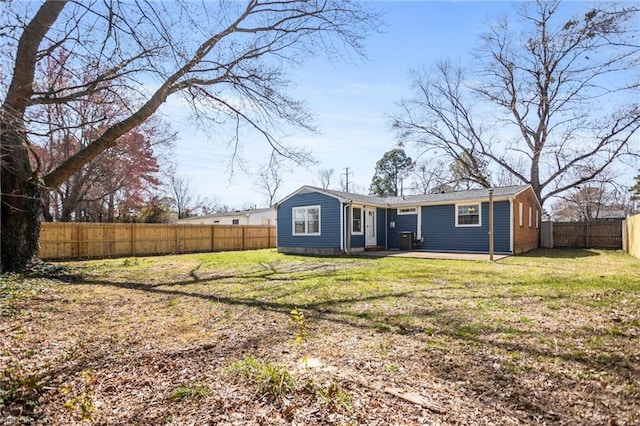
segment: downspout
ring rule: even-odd
[[[350,199],[347,204],[347,213],[348,215],[346,219],[347,237],[346,246],[347,250],[347,254],[351,254],[351,228],[350,224],[351,220],[351,210],[352,202]]]
[[[342,211],[340,215],[340,249],[343,253],[345,250],[345,245],[344,241],[345,237],[344,226],[344,217],[345,211],[344,213],[345,203],[340,202],[340,206]]]
[[[490,261],[494,261],[494,189],[490,187],[489,192],[489,255]]]

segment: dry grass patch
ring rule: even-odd
[[[0,409],[3,417],[38,424],[248,424],[538,424],[634,424],[640,416],[639,397],[640,261],[618,252],[589,250],[569,251],[540,251],[494,263],[396,258],[318,258],[281,255],[272,250],[109,260],[67,263],[51,277],[27,276],[3,277],[0,295],[2,353],[0,359]]]

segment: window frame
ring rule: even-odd
[[[482,202],[465,202],[463,203],[455,203],[455,227],[482,227]],[[478,219],[478,223],[469,224],[459,223],[460,214],[459,213],[459,207],[464,206],[474,206],[479,210],[477,215]],[[467,216],[472,216],[470,215],[464,215]]]
[[[397,210],[397,215],[413,215],[417,214],[417,206],[413,206],[411,207],[398,207]],[[402,210],[408,210],[403,212]]]
[[[292,207],[292,236],[317,236],[321,235],[321,205],[311,205],[309,206],[300,206]],[[308,232],[309,228],[309,211],[317,209],[318,220],[318,232]],[[304,232],[296,232],[296,211],[300,210],[304,211]]]
[[[363,214],[364,210],[362,206],[352,206],[351,209],[351,234],[354,235],[363,235],[364,231],[363,230]],[[355,226],[356,220],[354,211],[357,209],[360,213],[359,222],[360,230],[358,231],[355,230]]]
[[[539,210],[536,210],[536,228],[539,228]]]
[[[531,228],[533,227],[533,221],[532,208],[530,205],[528,213],[528,227]]]

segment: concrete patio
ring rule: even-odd
[[[379,251],[367,251],[355,253],[351,255],[374,257],[406,257],[411,258],[434,259],[459,260],[468,260],[472,261],[479,260],[484,260],[489,261],[490,257],[488,253],[468,253],[446,252],[412,251],[383,250]],[[510,255],[505,254],[494,254],[494,261],[504,259]]]

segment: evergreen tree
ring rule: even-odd
[[[412,159],[406,155],[405,151],[401,148],[397,148],[385,153],[381,159],[376,164],[375,173],[372,180],[369,193],[382,196],[398,196],[400,192],[399,189],[401,185],[401,179],[407,176],[413,165]]]
[[[632,194],[631,199],[634,200],[640,200],[640,174],[639,174],[635,177],[636,181],[635,183],[630,189],[630,190]]]

